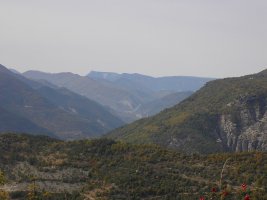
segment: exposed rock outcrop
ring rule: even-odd
[[[267,151],[267,115],[265,103],[267,98],[263,97],[257,97],[253,96],[245,99],[246,100],[242,99],[234,103],[233,105],[236,109],[236,113],[221,115],[219,122],[219,129],[218,133],[219,139],[228,150],[233,151],[255,151],[253,150]]]

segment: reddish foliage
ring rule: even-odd
[[[247,193],[244,199],[245,200],[250,200],[250,197]]]
[[[222,195],[225,197],[229,194],[228,193],[227,191],[223,191]]]
[[[247,187],[247,186],[244,182],[241,186],[242,190],[245,191],[246,191]]]
[[[212,188],[212,192],[215,193],[216,192],[216,188]]]

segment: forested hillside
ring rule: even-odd
[[[140,120],[113,131],[106,136],[115,139],[135,143],[150,143],[159,144],[163,146],[186,152],[199,152],[204,153],[246,151],[258,150],[267,151],[267,93],[267,72],[266,70],[256,74],[235,78],[229,78],[217,80],[209,82],[202,88],[191,96],[179,104],[152,117]]]
[[[203,156],[195,154],[189,155],[182,154],[153,145],[131,145],[106,139],[65,142],[41,136],[6,134],[0,136],[0,168],[6,177],[5,185],[0,188],[10,195],[11,199],[25,199],[28,194],[38,196],[42,199],[93,199],[174,199],[198,200],[201,196],[208,197],[213,196],[217,200],[222,196],[226,199],[242,199],[247,193],[252,199],[259,200],[267,199],[266,193],[267,189],[267,154],[260,152],[225,154],[218,154]],[[241,186],[244,182],[247,186],[246,191],[242,190]],[[220,180],[223,165],[224,169],[221,184]]]

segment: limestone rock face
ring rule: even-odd
[[[240,100],[232,104],[238,109],[234,114],[229,114],[221,115],[219,119],[219,128],[218,133],[219,141],[223,143],[224,147],[231,151],[237,151],[235,152],[246,151],[255,151],[253,150],[267,151],[267,115],[265,101],[266,103],[266,97],[257,97],[251,98],[251,97],[244,100]]]

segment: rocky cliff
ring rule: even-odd
[[[225,147],[232,151],[252,151],[256,150],[267,151],[267,118],[266,105],[267,99],[263,96],[259,97],[255,96],[243,98],[233,103],[235,108],[235,113],[229,114],[225,114],[220,116],[218,126],[219,124],[218,135],[218,142],[222,142]]]
[[[154,143],[158,144],[189,153],[204,153],[246,151],[255,151],[253,150],[267,151],[267,70],[259,73],[236,78],[229,78],[208,82],[204,87],[182,102],[173,107],[162,112],[155,116],[141,120],[111,132],[108,136],[114,139],[135,143]]]

